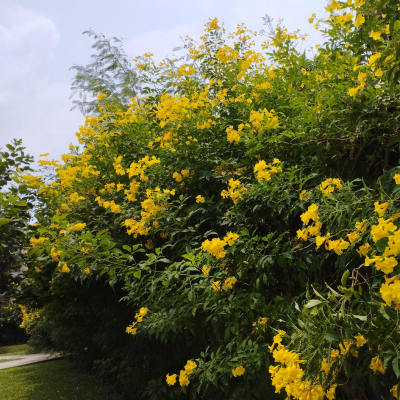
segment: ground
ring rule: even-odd
[[[0,400],[55,400],[59,399],[72,400],[122,400],[113,387],[106,385],[90,374],[75,369],[66,358],[52,361],[20,367],[6,369],[0,371]],[[32,349],[27,345],[0,347],[0,355],[28,354],[32,354]]]

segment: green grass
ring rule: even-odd
[[[122,398],[116,393],[115,389],[104,384],[95,377],[85,372],[78,371],[73,368],[67,359],[61,359],[27,366],[0,370],[0,400],[56,400],[60,399],[71,400],[121,400]]]
[[[22,344],[24,345],[20,345],[8,346],[0,347],[0,356],[11,355],[19,355],[34,354],[39,353],[36,351],[30,346],[26,344]]]
[[[0,359],[0,363],[2,363],[12,361],[20,360],[22,358],[13,358],[11,359]]]

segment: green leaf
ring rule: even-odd
[[[379,239],[376,243],[376,247],[378,251],[383,252],[387,246],[389,241],[388,237],[386,237]]]
[[[13,220],[8,218],[0,218],[0,225],[3,225],[8,223],[13,222]]]
[[[15,204],[13,205],[19,206],[27,207],[25,206],[27,206],[26,202],[22,201],[17,201],[13,203]]]
[[[314,300],[310,300],[305,306],[305,308],[312,308],[322,303],[323,303],[323,301],[315,299]]]

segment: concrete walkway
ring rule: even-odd
[[[10,368],[28,365],[45,361],[51,360],[58,357],[57,355],[41,354],[32,354],[28,355],[18,355],[0,356],[0,360],[5,360],[9,359],[11,361],[0,363],[0,370]],[[19,358],[13,362],[12,360]]]

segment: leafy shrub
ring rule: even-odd
[[[391,392],[397,398],[398,369],[397,274],[393,241],[397,240],[398,146],[399,11],[396,1],[375,2],[359,0],[343,2],[330,1],[326,18],[311,17],[309,21],[322,31],[327,40],[310,60],[296,49],[305,37],[298,31],[290,33],[280,24],[266,36],[261,53],[252,50],[255,33],[240,25],[225,41],[225,31],[216,19],[209,20],[200,44],[187,37],[180,61],[167,60],[156,66],[149,53],[135,59],[139,95],[127,106],[102,93],[97,93],[97,114],[88,117],[77,135],[79,143],[58,161],[40,160],[40,164],[54,177],[50,182],[26,175],[25,179],[42,200],[36,214],[38,224],[31,240],[28,280],[40,295],[38,302],[43,318],[27,327],[35,341],[55,350],[68,353],[107,374],[133,384],[132,394],[146,398],[264,399],[287,395],[297,399],[389,398]],[[386,233],[380,238],[373,232],[377,229]]]

